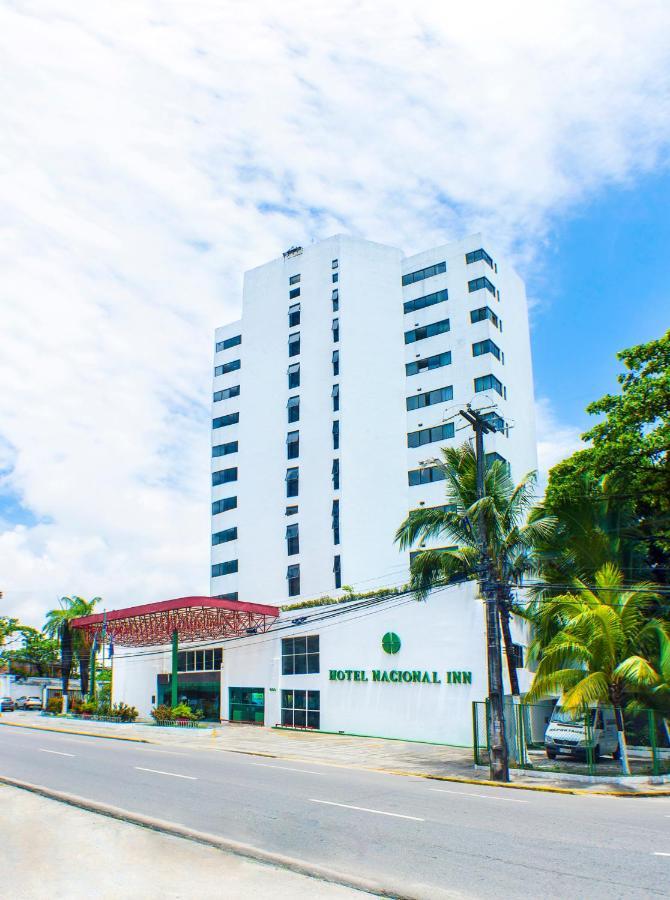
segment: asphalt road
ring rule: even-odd
[[[498,898],[633,898],[670,896],[670,798],[632,799],[557,795],[426,780],[336,767],[246,756],[212,749],[177,749],[5,727],[0,728],[0,774],[61,790],[282,854],[376,880],[402,896],[428,898],[453,897]]]

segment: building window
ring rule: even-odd
[[[333,447],[334,451],[339,449],[340,436],[339,425],[339,420],[334,420],[332,426]]]
[[[233,527],[228,529],[212,534],[212,546],[213,546],[232,541],[237,539],[238,535],[237,527]]]
[[[288,315],[288,321],[289,327],[295,327],[300,325],[300,303],[290,305]]]
[[[503,396],[503,385],[494,375],[490,374],[473,379],[475,393],[482,392],[489,390],[495,390],[499,395]]]
[[[339,500],[335,499],[332,503],[332,519],[333,541],[336,546],[340,543],[340,531],[339,508]]]
[[[331,396],[332,396],[333,407],[333,411],[339,411],[339,385],[335,384],[332,388]]]
[[[229,510],[237,508],[237,496],[230,497],[215,501],[212,504],[212,515],[216,515]]]
[[[454,423],[447,423],[441,425],[412,432],[407,434],[407,446],[410,448],[418,447],[426,444],[450,439],[454,437],[455,429]]]
[[[443,468],[436,466],[428,466],[417,469],[408,471],[408,482],[410,486],[415,486],[438,481],[445,479],[445,474]]]
[[[286,532],[287,554],[289,556],[299,554],[299,527],[297,523],[286,526]]]
[[[340,487],[340,466],[339,459],[334,459],[333,462],[331,471],[332,475],[333,489],[338,490]]]
[[[297,564],[287,566],[287,572],[288,594],[289,597],[300,595],[300,565]]]
[[[403,304],[405,314],[442,302],[448,301],[448,291],[445,289],[440,291],[433,293],[408,301]]]
[[[320,648],[318,635],[312,635],[282,639],[282,675],[320,674]]]
[[[474,251],[472,251],[466,254],[466,264],[471,264],[480,261],[485,261],[493,270],[494,264],[492,259],[484,249],[481,248]]]
[[[332,275],[332,281],[333,283],[337,283],[339,280],[339,274],[336,272],[335,271]]]
[[[481,289],[487,289],[492,295],[496,296],[496,290],[493,284],[484,276],[468,281],[468,289],[470,293],[474,292]]]
[[[476,357],[490,353],[497,359],[500,360],[501,356],[500,348],[490,339],[486,339],[472,344],[472,355]]]
[[[298,507],[297,505],[295,506],[287,506],[285,512],[285,516],[290,516],[298,514]]]
[[[475,323],[489,319],[494,326],[499,328],[502,332],[502,326],[497,316],[487,305],[470,311],[470,315],[471,323]]]
[[[212,565],[211,572],[212,577],[218,577],[238,572],[238,559]]]
[[[215,367],[214,373],[216,377],[217,376],[223,375],[233,371],[239,370],[241,367],[241,361],[237,359]]]
[[[446,272],[446,262],[443,261],[436,264],[402,276],[402,285],[405,286],[445,272]]]
[[[332,358],[333,376],[339,376],[339,349],[332,351]]]
[[[214,446],[212,449],[212,457],[214,458],[223,456],[238,452],[238,441],[233,441],[223,444]]]
[[[331,263],[331,267],[332,269],[336,269],[339,267],[339,263],[338,259],[333,259]]]
[[[238,471],[237,467],[233,467],[217,471],[212,473],[212,485],[215,486],[226,483],[237,481],[238,477]]]
[[[508,472],[510,467],[508,461],[500,454],[494,451],[485,454],[485,462],[487,467],[490,467],[493,463],[497,461],[503,463]]]
[[[415,328],[415,329],[405,332],[405,345],[414,342],[450,331],[450,323],[448,318],[425,326]]]
[[[301,292],[300,286],[289,291],[289,299],[294,299],[300,296]]]
[[[414,395],[407,398],[406,403],[407,410],[413,410],[449,401],[453,399],[453,386],[445,386],[445,387]]]
[[[301,277],[299,273],[289,277],[289,285],[294,285],[300,283]]]
[[[333,312],[337,312],[339,309],[339,293],[338,289],[333,289],[332,296],[332,308]]]
[[[290,334],[288,340],[288,353],[289,357],[296,356],[300,354],[300,332],[295,332],[297,333]]]
[[[222,663],[222,648],[213,648],[215,649],[182,651],[178,652],[177,667],[177,672],[204,671],[215,671],[220,670]]]
[[[232,337],[216,343],[216,353],[233,347],[241,344],[242,338],[240,334],[236,336]]]
[[[236,385],[219,391],[214,392],[213,397],[213,401],[216,402],[235,397],[240,395],[240,386]]]
[[[334,557],[333,572],[334,572],[335,588],[340,589],[342,581],[341,574],[341,558],[338,554]]]
[[[288,422],[291,423],[299,421],[300,415],[300,396],[293,396],[288,399],[287,404],[287,410]]]
[[[228,426],[239,423],[239,412],[238,412],[219,417],[212,419],[212,428],[214,429]]]
[[[333,318],[332,322],[333,342],[339,342],[339,318]]]
[[[286,497],[297,497],[299,492],[299,471],[298,467],[287,468],[286,477]]]
[[[292,389],[296,388],[300,386],[300,363],[295,363],[288,366],[288,388]]]
[[[286,441],[287,445],[287,459],[295,459],[299,457],[299,431],[288,432]]]
[[[481,418],[491,425],[491,426],[495,432],[503,433],[508,437],[508,428],[503,418],[495,412],[491,411],[491,412],[481,414]]]
[[[452,360],[452,356],[451,351],[447,351],[429,357],[406,364],[406,375],[410,376],[451,364]]]
[[[320,729],[320,692],[311,690],[281,690],[282,699],[281,720],[283,726],[287,727]]]

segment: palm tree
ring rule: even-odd
[[[487,550],[497,587],[499,613],[512,694],[519,695],[516,659],[510,626],[510,615],[514,612],[512,586],[520,584],[525,573],[535,571],[534,560],[535,547],[541,539],[546,541],[557,523],[553,516],[535,516],[532,522],[526,520],[533,506],[535,473],[528,474],[515,486],[506,463],[496,459],[485,472],[483,499],[478,499],[476,454],[468,443],[459,448],[442,448],[443,461],[438,464],[444,474],[446,485],[446,506],[412,510],[397,531],[396,540],[404,550],[418,544],[421,549],[426,541],[447,540],[451,546],[435,549],[424,549],[415,556],[411,565],[410,585],[419,599],[425,597],[431,588],[460,579],[476,577],[482,560],[479,532],[480,517],[485,519],[488,546]]]
[[[92,639],[87,632],[79,629],[71,629],[69,623],[76,618],[92,614],[96,605],[102,598],[96,597],[89,601],[75,595],[60,598],[59,607],[48,612],[44,628],[44,632],[51,637],[59,637],[61,644],[61,668],[64,696],[66,696],[73,660],[76,656],[79,666],[82,696],[88,695],[88,680]]]
[[[532,687],[526,699],[531,702],[553,694],[561,694],[561,704],[569,712],[580,713],[598,702],[614,706],[618,735],[618,742],[623,774],[630,774],[625,736],[624,703],[662,684],[663,677],[650,659],[649,646],[659,635],[663,635],[662,654],[667,652],[668,625],[648,615],[658,601],[653,584],[647,583],[625,586],[622,570],[607,562],[595,573],[593,589],[580,579],[574,579],[574,590],[556,597],[548,597],[538,605],[535,615],[535,649],[540,661]],[[550,635],[547,644],[542,642]]]

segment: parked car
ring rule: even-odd
[[[35,696],[30,697],[25,696],[18,698],[15,702],[15,709],[32,710],[38,710],[42,708],[42,703],[40,698]]]
[[[8,697],[0,697],[0,711],[13,711],[15,708],[15,704],[12,698]]]

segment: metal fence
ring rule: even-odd
[[[573,719],[557,710],[553,701],[531,704],[506,698],[504,706],[506,735],[510,767],[519,769],[588,775],[617,776],[623,775],[614,721],[614,710],[608,708],[591,710]],[[624,730],[631,776],[670,774],[670,720],[656,711],[647,709],[633,713],[623,712]],[[490,745],[490,713],[488,701],[473,702],[473,744],[475,765],[488,765]]]

